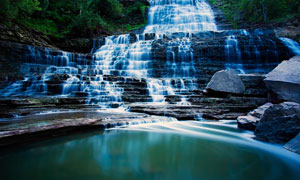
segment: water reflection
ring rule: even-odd
[[[1,153],[0,160],[1,176],[5,179],[97,179],[297,179],[299,174],[300,156],[286,151],[275,145],[261,143],[250,139],[251,134],[237,129],[232,124],[219,124],[200,122],[174,122],[149,125],[141,125],[120,129],[114,129],[109,131],[92,133],[56,139],[37,144],[33,147],[22,148],[20,152]]]

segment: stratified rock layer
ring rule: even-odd
[[[148,123],[176,121],[176,119],[168,117],[162,117],[152,116],[145,114],[138,113],[116,112],[108,112],[104,111],[100,112],[92,109],[76,109],[72,110],[66,109],[53,109],[49,112],[49,108],[37,113],[26,116],[17,119],[13,118],[2,119],[0,122],[0,147],[3,146],[13,145],[48,138],[53,136],[57,136],[65,134],[71,131],[79,131],[95,129],[104,129],[129,125]]]

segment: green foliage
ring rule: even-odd
[[[22,20],[22,23],[28,27],[30,27],[44,33],[52,35],[56,35],[58,37],[62,37],[58,34],[57,27],[54,21],[46,19],[39,19],[31,18],[27,18]]]
[[[67,35],[80,36],[88,36],[96,32],[109,32],[131,30],[139,28],[145,25],[146,21],[146,14],[147,6],[139,1],[125,7],[117,0],[0,0],[1,6],[0,13],[1,17],[13,19],[24,25],[45,33],[49,35],[60,37]]]
[[[120,17],[122,14],[123,8],[121,4],[120,4],[118,0],[95,0],[93,3],[101,16],[105,17],[116,18]]]
[[[9,18],[15,18],[23,16],[28,16],[32,14],[36,11],[40,11],[41,9],[39,6],[39,1],[37,0],[13,0],[15,1],[7,0],[0,0],[1,5],[0,12],[1,16]]]
[[[300,18],[300,0],[210,0],[211,3],[220,7],[224,13],[228,20],[236,26],[236,22],[240,21],[251,22],[283,22],[289,19],[297,17]]]

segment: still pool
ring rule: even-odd
[[[92,132],[57,138],[8,150],[1,150],[0,159],[1,180],[12,179],[73,179],[129,179],[177,179],[181,180],[190,179],[216,180],[221,179],[261,180],[268,179],[272,180],[277,179],[287,180],[300,179],[300,155],[284,150],[281,146],[264,143],[251,139],[251,133],[237,129],[236,124],[188,121],[184,122],[174,122],[131,126],[124,128],[114,129],[98,132]]]

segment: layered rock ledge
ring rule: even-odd
[[[35,114],[17,118],[0,119],[0,147],[15,145],[50,138],[48,137],[58,136],[73,132],[80,131],[97,129],[102,130],[109,128],[120,127],[128,125],[131,125],[147,123],[176,121],[174,118],[166,117],[151,116],[146,114],[121,112],[102,111],[98,111],[94,109],[83,109],[79,110],[61,109],[52,109],[50,112],[48,108],[46,111],[41,111]]]

